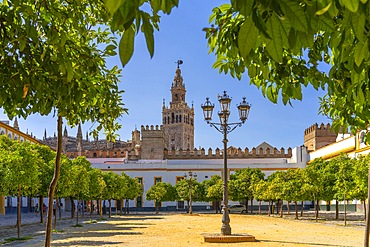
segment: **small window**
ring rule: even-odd
[[[158,182],[162,182],[162,177],[154,177],[154,185],[158,183]]]

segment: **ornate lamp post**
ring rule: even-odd
[[[192,212],[192,180],[193,176],[195,179],[197,176],[196,174],[191,171],[189,171],[187,175],[186,173],[184,174],[185,180],[189,175],[189,214],[192,214],[193,210]]]
[[[228,119],[230,114],[230,108],[231,98],[226,94],[225,90],[223,95],[218,97],[218,100],[220,104],[221,110],[218,114],[220,121],[221,122],[217,123],[211,122],[212,118],[212,113],[214,106],[209,100],[209,98],[206,98],[206,102],[203,104],[201,106],[203,110],[205,120],[212,128],[212,125],[215,129],[223,134],[223,142],[224,146],[223,157],[224,161],[223,178],[223,211],[221,233],[223,235],[231,235],[231,228],[229,224],[230,221],[228,207],[228,180],[227,157],[227,134],[231,132],[236,129],[237,126],[241,127],[243,123],[247,120],[251,105],[246,102],[246,98],[244,96],[241,103],[237,106],[239,113],[240,122],[232,123],[228,123]]]

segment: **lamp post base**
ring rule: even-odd
[[[224,235],[231,235],[231,228],[229,224],[222,224],[221,230],[221,234]]]
[[[224,235],[231,235],[231,228],[229,222],[230,224],[230,220],[228,211],[228,207],[226,206],[224,206],[223,209],[222,221],[221,234]]]
[[[256,240],[254,236],[253,235],[245,234],[235,234],[231,235],[213,234],[202,234],[203,238],[204,238],[204,242],[215,243],[229,243],[248,242],[256,242]]]

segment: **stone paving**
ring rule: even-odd
[[[39,238],[43,238],[45,234],[46,224],[46,217],[44,217],[44,222],[40,224],[40,215],[36,215],[35,213],[21,213],[21,225],[20,236],[23,237],[30,236]],[[17,237],[17,229],[16,225],[17,221],[17,214],[11,213],[4,215],[0,215],[0,245],[9,246],[23,246],[22,243],[15,244],[14,242],[12,243],[4,244],[4,240],[8,238]],[[57,214],[57,230],[62,230],[66,228],[76,224],[76,217],[73,219],[71,219],[71,212],[63,212],[61,220],[59,218],[59,214]],[[79,218],[79,222],[84,222],[90,220],[90,216],[86,213],[83,219],[80,214]],[[94,219],[98,218],[98,215],[93,216]],[[54,227],[54,217],[53,219],[53,229]],[[29,242],[30,240],[26,241]]]

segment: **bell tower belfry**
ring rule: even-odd
[[[186,90],[181,73],[180,66],[184,61],[178,59],[176,73],[171,87],[171,91],[172,99],[170,103],[169,107],[166,107],[165,102],[163,102],[162,113],[162,123],[164,135],[165,144],[165,148],[169,150],[194,150],[194,111],[193,104],[190,108],[187,104],[185,100],[186,96]]]

